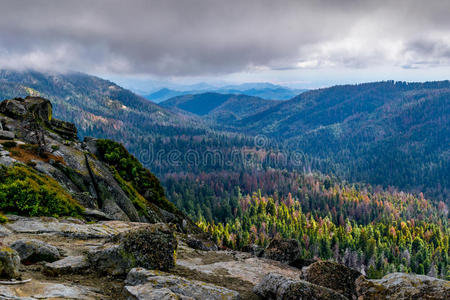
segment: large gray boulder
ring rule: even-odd
[[[168,270],[174,267],[176,259],[177,241],[173,231],[165,224],[150,224],[140,229],[134,230],[115,236],[112,240],[112,243],[106,246],[102,249],[93,251],[88,254],[89,261],[92,268],[102,273],[106,273],[114,275],[124,275],[130,271],[133,267],[141,267],[151,269]]]
[[[124,293],[129,300],[172,299],[189,299],[230,300],[239,299],[239,293],[226,288],[193,280],[189,280],[184,278],[157,271],[152,271],[141,268],[135,268],[130,271],[127,277],[125,284]]]
[[[13,99],[9,100],[4,100],[4,101],[0,103],[0,112],[6,115],[14,118],[23,117],[27,113],[23,99]]]
[[[263,257],[266,258],[278,261],[285,263],[290,263],[298,257],[300,253],[300,249],[298,241],[294,239],[286,239],[276,238],[271,241],[268,247],[264,250]]]
[[[275,273],[269,273],[256,285],[253,292],[264,299],[271,300],[300,300],[304,299],[313,300],[327,300],[331,299],[336,300],[348,300],[348,298],[330,289],[301,280],[294,280]]]
[[[423,275],[400,273],[391,273],[378,280],[367,280],[362,276],[356,280],[356,284],[357,292],[360,299],[371,300],[395,299],[399,300],[406,299],[428,299],[426,300],[450,299],[450,281],[443,280]]]
[[[12,279],[16,279],[20,278],[19,270],[20,260],[19,254],[14,250],[10,248],[6,247],[2,247],[1,249],[0,247],[0,278]]]
[[[20,257],[21,263],[26,264],[31,264],[42,261],[51,262],[58,260],[61,256],[58,249],[51,245],[45,243],[39,240],[31,239],[22,239],[16,241],[10,245],[11,248],[17,251]]]
[[[318,261],[302,269],[302,279],[312,283],[332,289],[350,299],[356,298],[356,287],[355,282],[362,274],[355,270],[338,263],[330,261]]]

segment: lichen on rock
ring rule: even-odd
[[[20,260],[19,254],[13,249],[12,249],[8,247],[1,247],[0,250],[0,278],[11,279],[16,279],[20,278],[19,270]]]
[[[177,240],[172,229],[164,224],[152,224],[142,228],[119,234],[112,238],[112,243],[107,245],[102,249],[90,252],[88,256],[92,268],[102,273],[106,273],[114,275],[123,275],[136,266],[151,269],[168,270],[174,267],[176,262]]]

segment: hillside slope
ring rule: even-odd
[[[82,216],[105,219],[153,223],[170,221],[179,225],[180,230],[195,230],[195,226],[171,203],[167,200],[159,180],[151,173],[119,143],[109,140],[99,140],[87,137],[83,143],[78,140],[76,127],[71,123],[55,119],[52,114],[52,106],[49,100],[38,97],[28,97],[5,100],[0,103],[0,140],[1,144],[0,165],[1,178],[0,209],[3,213],[11,213],[28,216],[40,215],[53,216]]]

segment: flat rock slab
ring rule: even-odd
[[[15,138],[15,133],[11,131],[8,131],[0,130],[0,139],[9,140],[11,140]]]
[[[157,271],[152,271],[141,268],[135,268],[130,271],[127,277],[126,285],[124,289],[125,295],[131,299],[145,300],[156,299],[191,299],[230,300],[239,299],[239,293],[222,287],[193,280],[188,280],[184,278]]]
[[[450,299],[450,281],[435,278],[423,275],[400,273],[391,273],[378,280],[368,280],[362,277],[358,278],[356,282],[358,295],[359,296],[364,299],[372,300],[385,299],[417,299],[440,300],[445,300]]]
[[[85,224],[69,220],[59,220],[52,218],[30,218],[14,217],[16,218],[4,226],[15,233],[42,234],[56,234],[73,238],[85,239],[106,238],[111,237],[117,234],[128,231],[132,229],[148,226],[148,223],[135,223],[119,221],[105,221],[93,224]]]
[[[44,272],[48,275],[53,276],[57,276],[61,274],[79,273],[88,268],[89,266],[89,262],[85,256],[70,256],[54,262],[45,264],[44,268]]]
[[[33,281],[23,284],[10,286],[0,285],[0,295],[5,297],[1,299],[16,299],[25,300],[48,299],[82,299],[86,300],[103,299],[107,298],[98,293],[91,288],[77,285],[76,286],[49,282]]]
[[[218,258],[216,262],[209,262],[208,259],[203,260],[202,257],[190,258],[179,258],[177,261],[177,265],[210,275],[216,275],[220,274],[227,277],[240,279],[248,282],[254,285],[262,279],[267,273],[275,272],[292,279],[298,279],[300,275],[300,270],[278,262],[261,258],[253,257],[249,254],[238,253],[236,254],[232,253],[224,254],[224,252],[219,252],[212,251],[205,253],[205,259],[215,254],[225,257],[221,258]],[[223,274],[225,269],[227,274]]]

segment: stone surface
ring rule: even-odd
[[[3,165],[8,167],[13,165],[13,164],[17,162],[17,160],[12,158],[8,156],[3,156],[1,157],[0,158],[0,165]]]
[[[91,218],[99,220],[111,220],[111,217],[107,215],[103,212],[95,209],[90,209],[86,208],[83,212],[83,215],[88,218]]]
[[[125,295],[130,299],[146,300],[149,299],[161,299],[159,297],[163,297],[162,299],[208,299],[212,300],[239,299],[239,293],[222,287],[193,280],[188,280],[184,278],[157,271],[152,271],[141,268],[135,268],[130,271],[127,277],[125,289]]]
[[[336,262],[328,261],[318,261],[302,269],[302,279],[312,283],[332,289],[345,296],[350,299],[356,298],[356,289],[355,282],[358,277],[362,275],[361,273]]]
[[[4,237],[9,235],[13,232],[12,231],[5,227],[6,226],[0,225],[0,237]]]
[[[113,244],[107,246],[100,250],[91,251],[88,256],[92,267],[102,273],[106,273],[116,275],[126,274],[132,267],[142,267],[151,269],[168,270],[175,266],[177,245],[177,240],[172,230],[166,224],[152,224],[143,228],[126,232],[118,235],[113,238]]]
[[[0,103],[0,112],[4,114],[15,118],[24,116],[26,113],[25,105],[24,105],[23,101],[13,100],[4,100],[4,101]]]
[[[12,249],[16,250],[20,257],[21,263],[26,264],[30,264],[42,261],[50,262],[54,262],[60,258],[60,254],[58,249],[51,245],[45,243],[39,240],[31,239],[16,240],[13,244],[9,245]]]
[[[135,261],[134,263],[133,258],[128,256],[119,245],[110,245],[103,248],[99,250],[93,250],[88,253],[88,260],[92,270],[97,272],[101,274],[107,274],[115,276],[124,275],[131,269],[135,266]]]
[[[17,286],[0,285],[0,295],[4,297],[0,299],[34,300],[39,299],[70,299],[91,300],[106,299],[106,298],[91,288],[80,285],[74,285],[46,282],[33,281]]]
[[[17,216],[7,216],[11,221],[4,225],[8,229],[15,233],[42,234],[55,234],[72,238],[91,239],[112,237],[122,232],[148,226],[146,223],[133,223],[118,221],[107,221],[90,224],[81,224],[67,220],[63,221],[52,218],[36,217],[32,218],[28,218]]]
[[[229,279],[238,280],[249,283],[253,285],[260,281],[268,273],[272,272],[281,274],[286,277],[295,279],[299,277],[300,270],[278,262],[255,257],[247,253],[222,251],[212,251],[200,253],[196,252],[190,254],[181,252],[177,260],[177,265],[186,268],[195,272],[199,272],[208,276],[219,276],[223,277],[223,282]]]
[[[3,151],[0,151],[0,156],[10,156],[10,152],[5,150],[1,150]]]
[[[450,299],[450,281],[443,280],[423,275],[400,273],[391,273],[378,280],[367,280],[362,276],[356,280],[356,287],[359,298],[357,299],[377,300],[390,299],[396,299],[400,300],[405,299],[428,299],[426,300]]]
[[[51,119],[51,122],[52,128],[55,132],[64,137],[70,140],[76,140],[77,138],[77,129],[73,123],[71,123],[56,119]]]
[[[13,140],[15,137],[15,133],[10,131],[8,131],[0,130],[0,139],[7,140]]]
[[[60,260],[50,263],[46,263],[44,266],[44,273],[51,276],[57,276],[63,274],[79,273],[85,270],[89,267],[89,263],[86,256],[69,256]]]
[[[301,280],[294,280],[275,273],[267,274],[255,287],[253,292],[264,299],[288,300],[293,299],[327,300],[331,299],[336,300],[348,300],[348,298],[330,289]]]
[[[13,279],[21,278],[20,277],[19,271],[20,259],[19,254],[14,250],[10,248],[6,247],[2,247],[1,249],[0,247],[0,278]]]
[[[270,259],[275,260],[286,263],[289,263],[295,260],[299,256],[300,252],[299,244],[297,240],[293,239],[281,239],[277,238],[272,240],[267,248],[264,250],[263,257]]]

